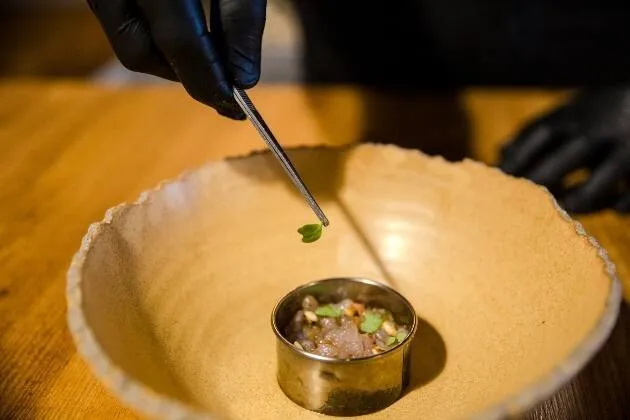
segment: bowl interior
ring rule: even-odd
[[[562,216],[547,193],[538,187],[471,162],[452,164],[400,149],[367,145],[343,150],[294,150],[292,157],[332,222],[318,242],[304,245],[295,229],[315,218],[280,172],[269,154],[211,164],[140,198],[139,203],[110,210],[105,221],[92,227],[69,273],[69,322],[79,349],[102,379],[125,401],[144,413],[194,409],[232,419],[320,418],[289,401],[278,387],[275,375],[275,338],[268,319],[277,300],[297,286],[318,279],[343,276],[372,278],[396,289],[412,303],[420,319],[415,339],[410,390],[394,405],[367,417],[443,419],[472,415],[527,392],[536,400],[559,386],[581,361],[568,358],[578,350],[589,356],[607,333],[618,294],[596,247]]]

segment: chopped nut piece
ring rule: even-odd
[[[311,311],[315,311],[316,310],[318,306],[318,302],[317,301],[313,296],[309,295],[305,296],[302,302],[302,308],[305,310]]]
[[[382,325],[383,330],[390,336],[395,336],[397,333],[397,331],[396,327],[393,322],[389,321],[385,321]]]
[[[345,315],[351,317],[358,315],[362,315],[365,310],[365,309],[364,305],[356,303],[353,303],[345,308],[344,311]]]
[[[317,316],[314,312],[310,311],[304,311],[304,315],[307,320],[312,323],[314,323],[318,321],[318,317]]]

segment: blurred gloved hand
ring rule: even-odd
[[[507,173],[527,178],[548,188],[567,211],[574,213],[588,213],[612,207],[621,212],[630,212],[630,125],[630,88],[607,88],[581,92],[563,106],[537,119],[524,128],[518,135],[503,148],[499,166]],[[577,185],[569,186],[564,184],[567,175],[581,169],[588,170],[587,180]]]
[[[266,15],[266,0],[210,0],[210,32],[208,29],[201,0],[88,0],[89,5],[97,17],[121,63],[130,70],[181,82],[189,94],[198,101],[214,108],[222,115],[234,119],[245,119],[244,115],[233,98],[231,90],[232,85],[245,89],[255,86],[260,78],[261,45]]]

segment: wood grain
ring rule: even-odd
[[[211,160],[262,148],[262,144],[249,124],[226,120],[188,98],[179,87],[142,88],[109,90],[80,83],[6,80],[0,83],[0,282],[0,418],[76,419],[95,418],[131,419],[136,417],[107,393],[76,354],[65,325],[65,271],[89,223],[100,219],[107,208],[120,202],[134,200],[140,192],[162,180]],[[250,93],[284,145],[342,144],[361,140],[390,141],[409,139],[439,153],[440,144],[466,144],[466,153],[492,164],[499,144],[513,133],[522,122],[563,98],[564,92],[524,91],[468,91],[459,96],[397,100],[347,89],[304,90],[288,86],[261,86]],[[624,304],[619,323],[605,348],[576,379],[549,401],[532,411],[527,417],[560,419],[591,418],[621,419],[630,417],[630,310]],[[617,264],[621,279],[629,279],[630,231],[627,218],[606,212],[581,219],[589,231],[601,241]],[[626,298],[630,288],[626,282]]]

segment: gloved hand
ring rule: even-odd
[[[527,126],[503,148],[500,166],[506,173],[527,178],[548,188],[567,211],[574,213],[589,213],[611,207],[621,212],[630,212],[630,114],[630,88],[607,88],[581,92],[566,104],[539,118]],[[576,186],[568,187],[562,184],[567,175],[579,169],[586,169],[589,173],[586,181]]]
[[[246,119],[233,97],[231,90],[232,85],[245,89],[255,86],[259,80],[261,56],[261,44],[266,15],[266,0],[210,0],[210,32],[208,31],[201,0],[88,0],[89,5],[97,17],[121,63],[130,70],[181,82],[189,94],[198,101],[214,108],[222,115],[234,119]]]

